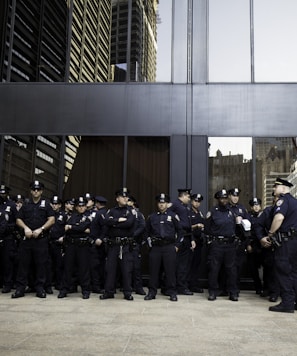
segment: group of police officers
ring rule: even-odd
[[[2,293],[8,293],[15,289],[11,298],[23,297],[27,291],[34,291],[39,298],[46,298],[46,294],[53,294],[52,286],[59,290],[58,298],[64,298],[80,286],[83,299],[88,299],[91,292],[98,293],[101,300],[113,298],[118,287],[126,300],[133,301],[132,291],[143,296],[145,301],[155,299],[159,288],[173,302],[178,300],[177,295],[191,295],[204,292],[199,283],[203,246],[207,251],[208,289],[208,301],[215,301],[218,296],[225,295],[232,301],[238,301],[240,290],[240,280],[241,268],[246,260],[254,282],[256,293],[263,297],[267,296],[272,303],[281,297],[281,303],[270,307],[269,311],[293,313],[297,308],[297,201],[290,193],[291,182],[277,177],[273,190],[273,204],[262,210],[260,199],[256,197],[249,200],[250,212],[239,202],[240,188],[222,189],[215,194],[216,204],[204,217],[200,209],[203,197],[200,193],[192,194],[191,189],[178,189],[177,199],[172,201],[165,192],[156,196],[156,211],[145,218],[139,209],[136,200],[125,187],[115,192],[115,206],[107,210],[107,199],[102,196],[93,196],[88,193],[75,199],[67,199],[63,204],[58,195],[49,200],[43,198],[44,184],[36,179],[30,185],[30,198],[25,199],[20,195],[10,199],[10,189],[2,183],[0,187],[0,252]],[[149,281],[147,294],[143,289],[141,267],[141,252],[144,245],[149,249]],[[263,279],[259,272],[260,266],[263,271]]]

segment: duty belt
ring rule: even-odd
[[[129,237],[110,237],[106,239],[106,243],[111,246],[115,246],[116,245],[120,246],[131,245],[136,243],[134,239],[135,238]]]
[[[93,241],[90,237],[78,237],[76,238],[66,237],[65,241],[66,245],[69,244],[71,244],[81,246],[91,245]]]
[[[227,236],[217,235],[215,236],[209,236],[211,242],[214,241],[221,243],[227,244],[229,243],[233,243],[235,241],[236,237],[235,235],[231,236]]]
[[[151,237],[151,242],[152,246],[164,246],[172,244],[174,244],[175,241],[173,240],[169,240],[159,237]]]

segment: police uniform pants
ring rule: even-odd
[[[64,262],[62,254],[62,244],[51,243],[49,246],[49,258],[47,266],[47,278],[46,285],[47,287],[51,287],[53,282],[54,282],[56,289],[61,289],[62,285]]]
[[[91,264],[90,268],[91,274],[91,285],[93,290],[97,290],[105,288],[104,287],[105,273],[106,255],[105,250],[105,246],[101,245],[102,246],[96,246],[96,245],[91,247]]]
[[[185,238],[182,244],[177,253],[176,275],[176,279],[177,287],[178,292],[181,292],[189,288],[189,283],[191,267],[193,256],[193,252],[191,249],[191,242],[190,238]]]
[[[193,287],[199,287],[199,271],[201,263],[202,257],[202,249],[203,247],[201,242],[196,243],[196,247],[193,252],[193,254],[190,271],[189,285],[190,289]]]
[[[132,283],[135,290],[140,290],[143,288],[142,279],[141,265],[142,261],[141,256],[141,249],[139,244],[135,245],[137,246],[134,246],[132,251],[133,257],[133,265],[132,278],[133,282]]]
[[[10,238],[4,238],[3,242],[0,249],[0,259],[3,283],[4,286],[12,288],[13,286],[14,269],[17,253],[17,247],[15,239],[12,237],[8,237]]]
[[[19,247],[19,260],[18,271],[16,281],[16,286],[18,290],[24,291],[28,283],[29,272],[31,272],[31,261],[33,264],[35,272],[35,276],[34,285],[36,292],[42,291],[44,288],[46,280],[46,268],[48,260],[48,241],[46,238],[42,238],[38,239],[30,238],[31,239],[22,240]]]
[[[208,273],[208,288],[210,294],[217,294],[219,288],[219,284],[218,279],[220,270],[223,265],[226,273],[226,284],[227,291],[231,294],[237,294],[236,273],[237,272],[236,265],[236,246],[232,243],[220,243],[215,241],[211,243],[209,250],[208,259],[209,272]]]
[[[282,246],[275,249],[275,268],[276,276],[280,286],[280,295],[282,299],[282,303],[283,307],[290,309],[294,309],[294,305],[297,299],[297,238],[284,242],[282,242]]]
[[[79,283],[83,292],[85,291],[90,292],[90,247],[88,244],[82,245],[73,244],[69,244],[65,246],[64,265],[64,274],[62,291],[68,292],[72,285],[74,272],[77,272]]]
[[[108,247],[106,263],[106,272],[105,293],[111,294],[115,294],[115,289],[117,270],[118,263],[119,263],[122,279],[122,283],[123,291],[124,295],[131,295],[132,291],[132,278],[133,260],[133,256],[129,245],[122,246],[122,251],[120,255],[120,245],[114,245]]]
[[[174,244],[170,244],[163,246],[153,246],[149,254],[149,269],[150,273],[149,286],[149,293],[153,295],[157,295],[157,290],[159,286],[159,275],[161,264],[162,262],[165,273],[165,281],[166,285],[165,286],[166,294],[171,295],[176,295],[176,250]]]

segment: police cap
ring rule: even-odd
[[[95,202],[103,203],[106,204],[107,203],[107,199],[105,197],[101,196],[95,196]]]
[[[156,201],[160,203],[166,203],[164,202],[168,203],[170,202],[170,198],[169,195],[165,194],[166,193],[162,193],[158,195],[155,198]]]
[[[249,205],[252,206],[257,205],[261,205],[262,202],[260,198],[254,197],[253,199],[249,200]]]
[[[57,196],[56,195],[51,198],[51,203],[54,204],[61,204],[62,203],[61,199]]]
[[[82,196],[78,197],[75,201],[75,205],[78,206],[85,206],[87,203],[87,201],[85,197]]]
[[[215,193],[214,198],[217,199],[223,198],[227,198],[228,196],[227,190],[223,189]]]
[[[191,194],[192,189],[190,188],[181,188],[179,189],[178,190],[179,195],[180,194],[184,193],[189,194]]]
[[[23,202],[25,198],[24,197],[23,195],[19,194],[17,194],[17,195],[13,197],[13,201],[18,202]]]
[[[0,187],[0,194],[8,194],[10,190],[10,188],[3,184],[1,184]]]
[[[287,186],[288,187],[292,187],[293,185],[292,183],[284,179],[282,179],[278,177],[274,183],[274,186],[281,185]]]
[[[64,203],[64,204],[68,204],[75,205],[75,198],[69,198],[65,200]]]
[[[36,190],[34,189],[43,190],[44,188],[44,184],[39,181],[40,180],[36,180],[32,182],[31,181],[30,186],[31,190]]]
[[[201,194],[197,193],[198,194],[192,194],[191,196],[191,200],[194,200],[200,202],[203,200],[203,196]]]
[[[94,201],[95,199],[95,198],[92,194],[88,193],[85,194],[85,198],[86,200],[90,200]]]
[[[128,197],[129,193],[129,190],[125,187],[124,187],[120,189],[115,192],[115,196],[117,197],[120,196],[124,197]]]
[[[229,190],[228,191],[228,195],[239,196],[239,195],[241,191],[239,188],[233,188]]]

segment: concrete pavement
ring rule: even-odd
[[[16,355],[75,355],[221,355],[231,356],[240,355],[270,355],[295,356],[297,351],[297,312],[290,314],[269,312],[268,307],[274,304],[250,291],[242,291],[238,302],[230,302],[227,297],[220,297],[214,302],[207,301],[207,293],[190,296],[178,296],[178,302],[169,302],[168,297],[158,294],[156,300],[144,301],[142,296],[134,294],[134,301],[126,301],[119,291],[113,299],[100,301],[97,294],[92,294],[89,300],[82,300],[80,293],[69,294],[65,299],[57,299],[58,291],[44,299],[35,298],[35,294],[26,294],[24,298],[12,299],[10,294],[0,294],[0,354],[5,356]]]

